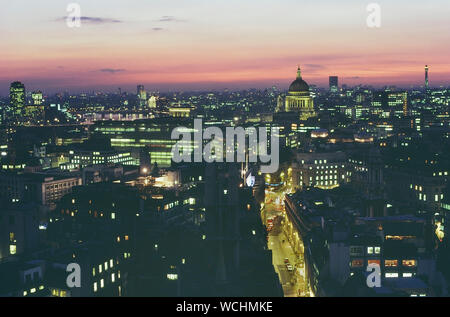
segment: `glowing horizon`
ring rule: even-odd
[[[338,75],[340,84],[355,85],[360,84],[377,86],[394,85],[403,87],[424,85],[424,65],[430,65],[430,86],[450,85],[450,63],[448,59],[450,48],[450,3],[445,0],[438,0],[428,3],[416,0],[378,1],[381,6],[382,25],[378,30],[366,27],[366,3],[355,0],[336,3],[332,1],[256,0],[239,1],[235,0],[154,0],[150,2],[135,0],[124,2],[119,0],[77,1],[82,7],[82,28],[72,29],[67,27],[64,19],[68,2],[53,0],[45,0],[29,3],[25,0],[17,0],[3,5],[0,14],[0,29],[3,35],[0,53],[0,94],[6,95],[11,82],[18,80],[24,83],[28,90],[41,90],[46,93],[68,90],[76,92],[98,90],[115,91],[119,86],[125,91],[135,91],[136,84],[144,84],[147,90],[203,90],[271,87],[275,85],[284,89],[295,77],[297,64],[301,64],[303,77],[310,85],[327,86],[329,76]]]

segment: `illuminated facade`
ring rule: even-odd
[[[33,105],[40,106],[38,105],[42,105],[43,101],[43,95],[41,91],[36,91],[32,93],[32,94]]]
[[[92,126],[92,133],[105,136],[109,138],[111,142],[111,146],[117,149],[122,149],[131,150],[137,148],[142,148],[148,153],[152,164],[157,163],[159,167],[167,167],[171,166],[172,160],[172,147],[176,144],[177,140],[171,140],[171,134],[174,129],[180,126],[190,127],[193,123],[189,120],[187,121],[183,118],[159,118],[158,120],[154,119],[148,120],[136,120],[131,122],[117,121],[110,121],[98,122]]]
[[[139,104],[141,107],[146,105],[147,99],[147,94],[145,90],[143,85],[138,85],[137,88],[137,94],[139,102]]]
[[[310,187],[317,187],[323,189],[331,189],[337,187],[343,183],[348,183],[350,174],[347,170],[346,155],[342,152],[331,152],[329,153],[298,153],[296,157],[296,162],[293,166],[292,178],[292,183],[295,188]]]
[[[65,164],[61,165],[61,169],[69,169],[81,167],[82,168],[92,165],[105,164],[111,164],[134,165],[138,165],[138,161],[133,158],[130,152],[122,151],[70,151],[70,164]]]
[[[21,115],[26,103],[25,86],[20,82],[12,82],[10,88],[10,104],[13,109],[14,114],[17,115]]]
[[[313,98],[311,97],[308,84],[302,79],[300,67],[298,67],[296,80],[290,85],[288,94],[285,101],[285,108],[286,112],[295,112],[299,113],[300,120],[306,120],[312,117],[315,117],[316,115],[314,108]]]

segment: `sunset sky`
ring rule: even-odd
[[[0,95],[7,95],[10,81],[21,80],[29,90],[40,89],[47,93],[68,90],[73,92],[99,90],[113,91],[119,87],[134,92],[137,84],[144,84],[147,90],[169,90],[259,88],[277,85],[284,89],[295,77],[297,64],[301,65],[304,79],[311,84],[326,86],[330,75],[338,75],[342,84],[361,84],[406,86],[423,84],[423,69],[425,64],[430,64],[430,86],[450,85],[450,0],[389,0],[377,1],[381,6],[381,28],[368,29],[366,5],[374,1],[348,0],[269,0],[82,0],[76,1],[54,0],[19,0],[9,1],[1,0],[0,5]],[[73,29],[66,26],[67,6],[71,1],[81,4],[82,27]]]

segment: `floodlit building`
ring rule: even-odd
[[[298,67],[296,80],[291,83],[288,93],[285,99],[285,112],[298,112],[300,120],[306,120],[312,117],[316,116],[313,99],[311,95],[309,86],[302,78],[300,67]]]

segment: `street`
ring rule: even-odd
[[[304,259],[303,254],[296,254],[291,243],[294,239],[289,239],[286,235],[283,227],[285,216],[283,200],[285,193],[284,191],[274,191],[266,190],[266,200],[262,215],[263,221],[267,224],[268,220],[272,219],[273,226],[268,235],[268,246],[272,251],[272,263],[278,275],[283,288],[284,296],[289,297],[309,296],[309,292],[305,280]],[[289,271],[284,259],[288,259],[290,265],[292,266],[293,270]],[[297,246],[297,250],[302,249]],[[278,221],[275,219],[278,217]]]
[[[295,282],[294,271],[288,271],[285,262],[284,264],[284,259],[287,258],[291,264],[296,262],[294,254],[291,247],[287,241],[283,233],[279,232],[281,233],[275,234],[269,234],[269,247],[273,253],[273,264],[276,271],[279,276],[283,289],[285,297],[296,297],[297,295],[295,287]],[[283,243],[282,241],[286,241]]]

